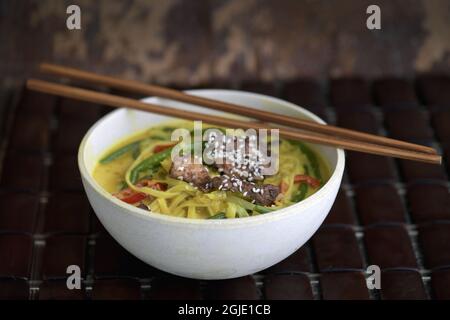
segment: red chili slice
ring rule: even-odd
[[[311,186],[311,187],[316,188],[320,187],[320,181],[317,179],[307,175],[296,175],[294,178],[294,183],[300,183],[304,182]]]
[[[136,185],[138,187],[149,187],[154,189],[163,191],[167,190],[167,184],[159,182],[156,182],[149,179],[142,179],[144,180],[140,180]]]
[[[172,144],[158,145],[154,147],[153,151],[154,153],[158,153],[167,149],[175,145],[175,143]]]
[[[133,204],[143,200],[148,196],[144,193],[137,192],[130,188],[125,188],[119,192],[114,194],[114,196],[123,201],[130,204]],[[144,179],[139,181],[136,185],[138,187],[149,187],[153,189],[163,191],[167,190],[167,184],[159,182],[155,182],[149,179]]]
[[[114,196],[123,201],[127,203],[132,204],[136,203],[146,198],[147,196],[146,194],[137,192],[133,190],[130,188],[126,188],[115,194],[114,195]]]

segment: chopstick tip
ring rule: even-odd
[[[39,63],[38,68],[40,71],[41,69],[41,71],[46,69],[50,64],[46,62],[41,62],[42,63]]]
[[[33,85],[33,81],[34,83],[33,79],[29,78],[31,79],[27,79],[25,85],[27,89],[31,89]]]

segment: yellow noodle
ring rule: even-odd
[[[236,216],[236,205],[233,203],[229,202],[227,205],[226,213],[226,217],[229,218],[235,218]]]
[[[187,217],[190,218],[196,218],[196,207],[194,206],[189,206],[188,209]]]
[[[170,206],[169,207],[169,211],[175,210],[176,207],[184,200],[188,197],[188,194],[183,192],[178,196],[174,198],[171,202]]]
[[[169,208],[168,208],[166,200],[163,198],[157,198],[158,203],[161,211],[161,213],[165,214],[169,214]]]

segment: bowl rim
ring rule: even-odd
[[[78,153],[78,166],[82,177],[98,195],[102,197],[125,210],[127,214],[130,214],[138,218],[153,220],[157,220],[161,222],[179,224],[219,226],[223,227],[241,225],[252,223],[257,224],[268,221],[281,219],[291,215],[300,214],[325,196],[330,191],[335,181],[342,178],[345,165],[345,154],[343,149],[339,148],[335,148],[337,153],[336,165],[328,181],[315,193],[304,200],[290,206],[267,213],[244,218],[226,219],[190,219],[182,217],[177,217],[144,210],[130,205],[114,197],[101,187],[94,179],[87,169],[84,160],[85,147],[88,140],[99,125],[117,113],[122,112],[127,108],[119,108],[103,116],[94,123],[85,134],[79,146]],[[310,119],[319,123],[326,124],[326,122],[318,116],[302,107],[287,101],[277,98],[261,94],[237,90],[221,89],[196,89],[183,91],[190,94],[231,94],[245,96],[267,101],[293,109],[298,110]],[[155,102],[156,99],[163,99],[158,97],[146,97],[140,100],[146,102]]]

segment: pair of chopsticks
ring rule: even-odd
[[[166,98],[252,118],[289,127],[290,128],[279,128],[280,136],[288,139],[299,140],[341,148],[354,151],[437,164],[441,164],[441,157],[434,149],[430,147],[347,129],[329,125],[320,124],[310,121],[238,105],[192,95],[175,90],[159,86],[97,74],[68,67],[44,63],[40,65],[40,71],[71,79],[80,80],[90,83],[130,92]],[[254,129],[270,129],[275,127],[259,122],[252,122],[233,119],[173,108],[142,102],[138,100],[111,94],[105,93],[34,79],[29,79],[26,84],[29,89],[46,93],[114,107],[125,107],[190,120],[201,120],[207,123],[231,128]]]

